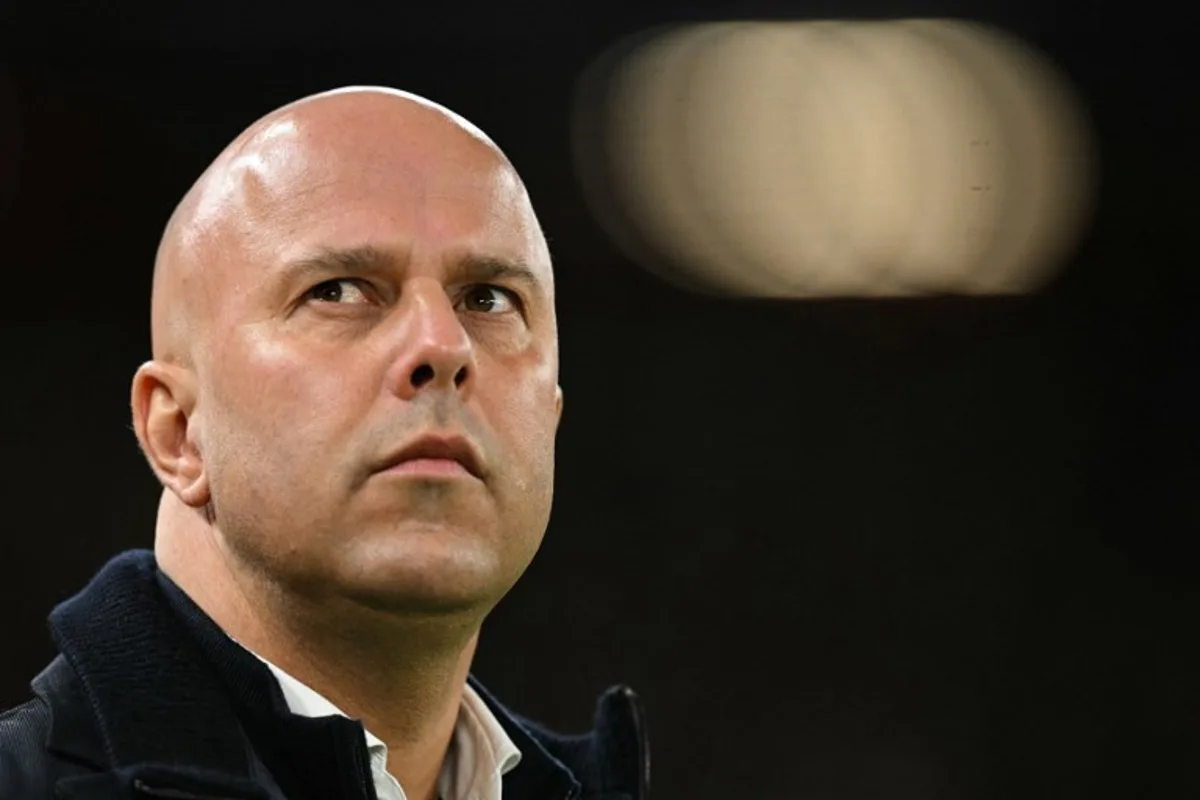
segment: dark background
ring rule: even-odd
[[[427,95],[466,115],[497,139],[525,177],[556,255],[566,410],[561,433],[557,503],[543,553],[486,628],[476,671],[509,704],[567,730],[586,726],[594,694],[612,682],[629,681],[648,703],[658,798],[1055,798],[1200,797],[1200,654],[1195,644],[1200,576],[1191,541],[1200,526],[1196,359],[1196,97],[1185,14],[1152,4],[949,2],[748,3],[657,0],[635,9],[594,1],[501,7],[452,3],[240,8],[231,0],[177,7],[57,1],[0,5],[0,250],[4,288],[3,450],[0,708],[24,700],[30,679],[53,654],[44,617],[119,549],[150,546],[157,489],[128,428],[128,380],[148,351],[149,280],[157,238],[175,202],[221,147],[260,114],[302,95],[347,83],[386,83]],[[949,15],[995,23],[1041,47],[1072,77],[1099,132],[1100,202],[1089,234],[1061,277],[1041,295],[1019,299],[766,303],[696,297],[668,286],[620,256],[590,217],[572,168],[569,115],[579,72],[618,38],[661,22],[731,18]]]

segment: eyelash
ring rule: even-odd
[[[505,287],[493,284],[483,283],[468,285],[461,294],[460,301],[465,299],[472,291],[483,289],[493,290],[506,297],[511,304],[515,312],[519,314],[524,314],[525,307],[521,297],[518,293]]]
[[[359,287],[364,294],[373,291],[373,287],[366,281],[360,279],[348,278],[335,278],[321,281],[308,288],[301,297],[301,301],[320,301],[316,294],[324,288],[337,286],[342,283],[351,283]]]

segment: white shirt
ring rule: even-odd
[[[452,739],[438,782],[439,797],[443,800],[501,800],[502,776],[515,767],[521,759],[521,753],[484,702],[469,685],[465,685]],[[320,694],[262,657],[258,656],[276,677],[288,706],[293,713],[307,717],[348,716]],[[387,745],[364,727],[374,786],[379,800],[408,800],[397,779],[387,771]]]

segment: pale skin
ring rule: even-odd
[[[475,127],[429,102],[392,90],[356,88],[305,98],[257,121],[220,155],[183,200],[165,231],[156,264],[152,311],[152,360],[139,367],[132,385],[133,429],[163,488],[154,547],[160,565],[231,637],[323,694],[389,745],[389,769],[413,800],[433,800],[483,619],[526,569],[546,529],[553,487],[554,438],[562,406],[550,255],[524,187],[504,155]],[[477,474],[428,474],[384,469],[388,458],[407,443],[429,433],[461,436],[478,455]]]

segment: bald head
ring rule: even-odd
[[[271,235],[297,221],[303,200],[334,184],[395,180],[397,191],[428,191],[430,181],[424,180],[429,172],[499,170],[524,194],[514,169],[493,141],[482,130],[449,109],[410,93],[383,87],[345,87],[302,98],[261,117],[225,148],[191,188],[173,212],[159,244],[154,270],[151,331],[153,357],[162,361],[190,366],[195,350],[206,347],[209,325],[227,293],[243,286],[237,273],[278,255],[280,237]]]
[[[196,587],[224,568],[289,592],[340,592],[372,607],[457,608],[476,618],[509,588],[530,561],[546,527],[552,491],[554,438],[561,405],[553,282],[549,253],[524,186],[503,154],[479,129],[435,103],[387,88],[348,88],[308,97],[266,115],[228,146],[189,191],[169,221],[156,261],[152,313],[153,358],[135,376],[131,402],[138,439],[166,490],[156,546],[177,577],[193,572]],[[456,441],[460,470],[409,473],[392,470],[399,453],[428,438]],[[181,543],[221,554],[218,562],[172,548]]]

